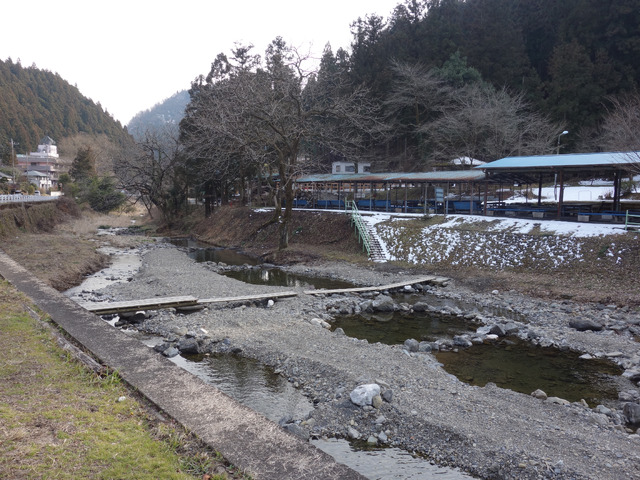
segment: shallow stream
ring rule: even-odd
[[[249,284],[289,287],[303,287],[321,289],[338,289],[354,287],[351,283],[331,278],[308,276],[292,273],[272,265],[261,266],[260,260],[244,253],[231,249],[212,247],[190,238],[181,238],[179,239],[171,239],[171,243],[179,247],[186,248],[188,256],[198,262],[209,262],[222,263],[232,266],[241,266],[246,267],[221,272],[221,274]]]
[[[483,386],[490,381],[504,388],[527,394],[539,388],[549,395],[575,401],[583,399],[593,407],[600,403],[607,404],[617,399],[622,369],[610,361],[600,359],[582,360],[579,353],[573,351],[539,347],[515,338],[505,338],[500,341],[447,351],[435,352],[436,357],[446,371],[457,376],[461,381],[474,385]],[[410,338],[420,341],[433,341],[475,331],[478,325],[456,315],[446,315],[435,313],[410,314],[394,312],[386,314],[374,314],[338,317],[332,324],[333,329],[341,327],[348,336],[366,340],[372,343],[399,344]]]

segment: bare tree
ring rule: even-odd
[[[192,98],[182,125],[182,136],[190,161],[198,165],[198,171],[220,176],[236,169],[239,178],[245,179],[249,172],[275,173],[278,177],[278,188],[274,191],[275,219],[279,224],[279,246],[282,250],[288,246],[295,179],[303,172],[305,147],[312,144],[320,144],[349,158],[363,154],[367,140],[381,130],[376,107],[361,89],[336,89],[327,96],[306,89],[308,81],[314,73],[305,69],[306,58],[290,47],[280,38],[276,38],[267,49],[264,62],[259,56],[250,54],[250,47],[237,47],[230,58],[223,54],[218,55],[206,80],[201,78],[192,85]]]
[[[144,205],[150,215],[153,216],[153,207],[157,207],[166,221],[171,220],[178,212],[186,201],[186,186],[183,180],[181,157],[181,148],[175,130],[157,130],[145,132],[142,141],[138,142],[134,147],[120,156],[115,163],[115,169],[116,175],[122,187],[127,189],[134,197]]]
[[[91,135],[86,133],[79,133],[73,136],[62,138],[58,143],[58,150],[61,157],[60,162],[68,169],[73,158],[83,149],[90,147],[94,153],[96,161],[96,173],[101,176],[105,176],[112,175],[114,171],[115,159],[122,155],[123,148],[112,141],[104,134]]]
[[[611,98],[610,100],[612,105],[609,109],[605,117],[601,128],[602,132],[600,143],[603,148],[610,151],[617,151],[621,153],[629,163],[629,170],[633,173],[640,174],[640,94],[636,93],[628,96]]]
[[[504,89],[497,91],[485,85],[473,85],[455,91],[452,95],[452,102],[435,121],[423,125],[419,130],[429,136],[435,148],[435,154],[444,159],[448,159],[464,156],[484,161],[491,161],[508,156],[552,153],[557,135],[561,128],[539,113],[534,112],[522,94],[511,95]]]
[[[394,76],[393,86],[384,103],[387,119],[393,127],[394,140],[404,142],[404,158],[414,163],[420,163],[428,153],[427,143],[429,139],[422,128],[426,124],[435,121],[451,100],[452,88],[432,69],[428,69],[424,65],[393,62],[392,69]]]

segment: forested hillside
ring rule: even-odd
[[[0,63],[0,155],[5,156],[9,153],[10,138],[19,145],[19,152],[27,152],[36,150],[39,141],[47,134],[57,141],[82,133],[93,135],[105,135],[115,144],[123,146],[132,140],[120,123],[116,120],[98,104],[83,96],[76,87],[72,86],[58,75],[34,66],[25,68],[19,62],[15,63],[9,59]]]
[[[368,84],[379,99],[385,99],[393,87],[392,61],[440,68],[456,53],[481,74],[482,78],[497,88],[507,87],[511,92],[524,91],[527,99],[553,120],[564,123],[572,133],[571,143],[579,143],[576,134],[580,131],[583,139],[588,137],[605,115],[609,96],[637,90],[640,82],[640,0],[486,0],[408,0],[403,4],[398,5],[388,22],[377,16],[368,16],[357,20],[352,26],[354,37],[348,63],[354,82]]]
[[[189,94],[185,89],[176,93],[163,101],[158,103],[151,108],[135,115],[131,120],[127,126],[128,132],[137,140],[141,140],[146,131],[162,129],[168,127],[174,128],[177,134],[179,124],[184,115],[185,108],[189,101]]]

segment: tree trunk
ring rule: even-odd
[[[281,218],[279,226],[279,250],[283,250],[287,248],[290,235],[292,210],[294,193],[293,188],[293,165],[290,163],[280,162],[280,172],[281,190],[284,185],[284,198],[285,202],[284,215],[281,215]]]

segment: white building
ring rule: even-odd
[[[29,181],[34,184],[49,185],[45,187],[39,187],[42,189],[50,189],[57,186],[62,164],[61,164],[55,143],[49,136],[45,136],[40,142],[36,152],[31,152],[26,155],[22,154],[16,155],[17,167],[24,173],[31,173],[31,177],[35,179],[34,172],[44,175],[43,177],[38,177],[37,182],[30,178]]]
[[[341,161],[337,161],[332,163],[332,174],[345,174],[356,173],[355,164],[354,162]],[[371,168],[371,162],[358,162],[358,173],[369,173]]]
[[[27,179],[31,184],[35,185],[37,190],[44,191],[49,191],[52,187],[52,182],[51,178],[48,174],[37,171],[30,170],[26,172]]]

